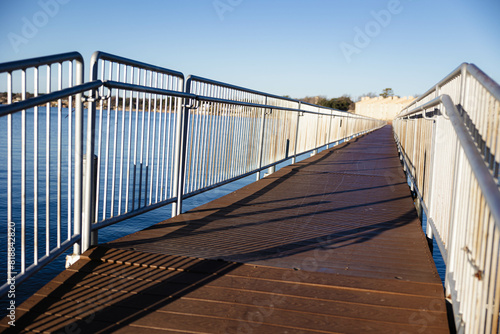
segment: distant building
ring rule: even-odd
[[[376,97],[372,98],[368,97],[362,97],[360,101],[355,103],[355,113],[366,116],[384,120],[391,120],[406,106],[416,99],[411,96],[402,98],[394,96],[385,98],[381,97]]]

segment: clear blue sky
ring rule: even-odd
[[[68,0],[14,1],[0,0],[0,62],[15,60],[70,51],[78,51],[85,57],[87,65],[93,51],[100,50],[181,71],[186,75],[194,74],[280,95],[296,97],[324,95],[330,98],[349,93],[353,98],[368,92],[380,93],[386,87],[392,87],[397,95],[405,96],[424,92],[464,61],[474,63],[498,82],[500,78],[500,0],[265,0],[110,0],[106,1],[86,0]]]

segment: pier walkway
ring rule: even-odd
[[[11,331],[90,333],[108,332],[127,333],[359,333],[445,333],[449,331],[444,293],[403,172],[390,125],[376,131],[322,152],[298,163],[285,167],[261,180],[214,201],[141,231],[88,250],[77,263],[62,273],[17,308],[16,326]],[[6,330],[8,318],[0,323]]]

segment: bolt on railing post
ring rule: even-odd
[[[265,120],[266,110],[267,109],[263,108],[261,114],[261,124],[259,142],[258,163],[258,171],[256,174],[256,181],[260,180],[260,170],[262,166],[263,158],[263,147],[264,143],[265,125]],[[267,96],[265,99],[265,103],[267,106]]]
[[[177,199],[176,202],[172,203],[172,217],[176,216],[182,213],[182,205],[185,181],[186,158],[187,142],[187,132],[189,113],[192,102],[190,98],[184,98],[182,107],[178,105],[178,113],[176,125],[175,157],[174,168],[174,176],[173,183],[174,195]],[[191,78],[190,77],[185,81],[184,93],[190,93],[191,87]]]
[[[297,112],[296,130],[295,135],[294,154],[293,152],[292,164],[295,164],[296,162],[297,152],[299,133],[299,124],[300,120],[301,112]],[[301,102],[299,101],[298,109],[300,110],[301,108]]]

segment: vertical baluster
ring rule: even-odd
[[[45,248],[46,250],[45,255],[48,256],[50,252],[50,146],[51,140],[50,136],[51,124],[51,111],[50,102],[46,104],[46,159],[45,157],[46,167],[45,183],[46,195],[45,203],[46,209],[45,220]],[[51,91],[51,66],[47,65],[46,92],[48,95]]]
[[[102,184],[103,188],[103,196],[102,209],[103,207],[102,220],[106,219],[105,218],[106,194],[106,178],[101,182],[101,170],[103,158],[102,147],[103,124],[103,108],[104,86],[99,87],[99,94],[101,98],[99,102],[99,118],[98,129],[97,152],[98,157],[97,165],[98,163],[96,177],[97,182],[96,199],[96,208],[95,217],[99,217],[99,204],[101,184]],[[105,70],[105,61],[101,59],[101,71],[100,80],[104,82]]]
[[[149,163],[150,146],[151,136],[150,134],[151,130],[151,115],[152,111],[151,109],[152,103],[151,98],[152,100],[152,94],[148,92],[147,105],[148,103],[147,110],[148,114],[147,119],[147,125],[145,138],[146,142],[145,155],[145,178],[144,187],[145,185],[144,194],[144,206],[148,205],[148,185],[150,168]],[[154,74],[151,70],[149,73],[149,80],[148,87],[152,87],[153,82],[153,78]]]
[[[24,274],[26,267],[26,200],[26,111],[24,108],[22,112],[21,139],[22,137],[21,150],[21,274]],[[22,100],[26,100],[26,70],[23,69],[21,78]]]
[[[12,181],[12,154],[13,156],[12,147],[12,114],[8,114],[7,117],[7,232],[7,270],[7,278],[9,281],[12,276],[12,272],[15,272],[15,268],[11,265],[12,261],[15,261],[15,249],[13,241],[11,237],[11,231],[15,229],[15,224],[12,220],[12,188],[13,190]],[[7,103],[12,105],[12,73],[8,71],[7,86]]]
[[[128,129],[127,133],[128,137],[127,144],[127,153],[126,176],[125,199],[125,212],[128,212],[129,206],[130,182],[131,174],[130,176],[131,158],[131,149],[132,127],[133,109],[134,111],[133,104],[133,95],[134,95],[133,91],[130,91],[129,107],[128,116]],[[130,82],[134,85],[134,75],[135,71],[134,67],[131,67],[130,74]]]
[[[123,191],[123,172],[125,157],[124,153],[125,141],[125,119],[127,114],[130,120],[130,113],[126,113],[126,98],[127,92],[123,89],[122,106],[122,113],[120,149],[119,178],[118,201],[118,216],[122,213]],[[127,70],[128,66],[124,64],[123,77],[123,82],[127,82]],[[116,95],[119,96],[119,90]],[[118,109],[118,103],[117,106]]]
[[[72,184],[73,170],[72,158],[73,150],[73,131],[72,127],[73,121],[73,97],[71,94],[68,99],[68,120],[67,124],[68,128],[67,144],[68,142],[67,163],[67,170],[68,174],[67,181],[67,216],[67,240],[70,240],[72,235],[72,198],[73,188]],[[73,63],[71,60],[68,64],[68,86],[71,87],[73,86]]]
[[[161,180],[160,173],[161,159],[162,139],[165,135],[165,130],[163,127],[162,116],[163,118],[163,100],[165,97],[165,95],[160,95],[160,98],[158,110],[159,115],[158,126],[158,141],[156,159],[157,162],[156,167],[156,175],[155,198],[155,203],[161,201],[160,178]],[[165,75],[161,73],[160,77],[159,88],[166,89],[164,83],[164,79]],[[158,197],[160,193],[160,198]]]
[[[137,148],[138,142],[139,121],[140,99],[140,94],[138,91],[136,95],[135,119],[134,142],[134,155],[133,162],[134,166],[133,169],[132,192],[132,206],[131,210],[135,210],[136,187],[137,170],[137,166],[138,158],[137,160],[138,146]],[[141,70],[137,68],[137,84],[140,84]]]
[[[112,158],[111,186],[110,218],[115,215],[115,204],[116,200],[115,199],[116,181],[117,177],[116,172],[118,137],[118,129],[119,115],[118,111],[119,107],[119,101],[120,91],[121,90],[117,89],[115,99],[115,109],[113,127],[113,142],[112,151],[113,149]],[[121,65],[116,62],[116,80],[119,81],[120,79],[120,71]],[[111,97],[110,102],[111,104],[112,99]],[[120,201],[120,199],[117,200]]]
[[[157,99],[158,95],[154,93],[154,99],[152,108],[153,118],[152,135],[151,142],[152,140],[150,152],[151,155],[150,170],[151,177],[150,175],[149,200],[148,204],[150,205],[152,204],[153,196],[154,174],[154,169],[155,165],[154,161],[156,140],[157,132],[156,128],[157,108]],[[151,87],[158,88],[158,74],[156,71],[154,74],[154,85]]]
[[[57,135],[57,145],[58,149],[57,154],[57,247],[59,248],[61,244],[61,209],[62,200],[61,202],[62,188],[62,131],[62,100],[58,98],[58,112]],[[58,91],[62,90],[62,63],[58,63]]]
[[[144,157],[144,149],[145,131],[145,127],[146,99],[146,93],[142,93],[142,111],[141,130],[141,134],[139,162],[140,165],[139,170],[139,174],[138,197],[138,204],[137,208],[141,208],[142,190],[143,167]],[[143,85],[146,86],[147,75],[147,71],[143,69]]]
[[[39,128],[38,115],[39,107],[35,105],[34,112],[34,151],[33,155],[34,159],[34,177],[33,181],[34,195],[34,223],[33,227],[34,231],[34,264],[36,265],[38,262],[38,161],[38,132]],[[38,97],[39,81],[39,70],[37,66],[34,70],[34,97]]]
[[[103,207],[102,220],[106,219],[108,202],[108,195],[109,173],[109,164],[110,156],[109,158],[110,152],[109,153],[110,147],[109,146],[110,136],[111,108],[112,100],[110,95],[106,102],[108,103],[107,110],[107,114],[106,137],[105,153],[104,157],[105,161],[104,168],[104,182]],[[108,76],[108,80],[112,80],[113,70],[113,63],[107,62],[109,69]],[[111,209],[111,217],[113,216],[112,211],[112,207]],[[110,206],[112,206],[112,202]],[[104,65],[103,70],[104,72]]]

